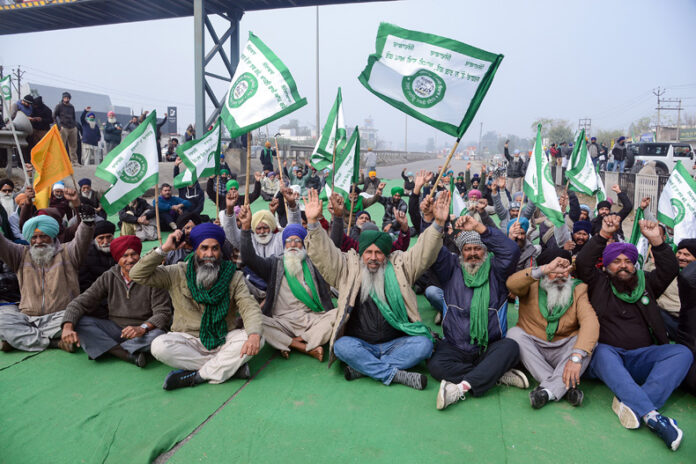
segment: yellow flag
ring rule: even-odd
[[[44,208],[48,206],[52,185],[68,176],[73,175],[73,168],[61,137],[56,125],[53,125],[49,131],[35,146],[31,152],[31,161],[36,173],[34,180],[34,189],[36,193],[35,206],[39,209]]]

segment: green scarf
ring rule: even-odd
[[[358,196],[357,202],[356,200],[353,210],[353,214],[363,210],[363,197],[359,195]],[[347,204],[350,205],[350,200],[348,196]]]
[[[635,303],[644,295],[645,291],[645,276],[643,270],[638,269],[636,270],[638,277],[638,284],[631,293],[619,293],[612,283],[611,286],[614,295],[623,301],[631,304]]]
[[[205,304],[205,310],[202,316],[199,332],[200,339],[205,348],[210,350],[224,343],[227,333],[226,317],[228,313],[230,301],[230,293],[229,286],[237,267],[233,262],[224,260],[221,263],[218,278],[211,289],[200,288],[196,283],[196,277],[194,265],[194,259],[189,259],[186,271],[187,285],[195,301],[201,304]]]
[[[394,328],[412,336],[426,336],[432,340],[434,340],[430,331],[422,322],[409,322],[408,316],[403,297],[392,263],[388,261],[385,271],[384,288],[387,302],[382,301],[373,290],[370,294],[385,320]]]
[[[558,329],[558,322],[560,319],[566,312],[572,304],[574,299],[574,289],[581,281],[577,279],[572,279],[572,285],[573,291],[571,292],[571,296],[567,304],[561,308],[556,308],[550,315],[547,305],[547,294],[546,290],[542,288],[541,284],[539,284],[538,292],[539,294],[539,308],[542,315],[547,322],[546,333],[547,341],[552,341]]]
[[[305,259],[302,262],[303,274],[305,282],[308,286],[311,292],[311,296],[305,288],[294,275],[290,273],[284,263],[284,267],[285,271],[284,274],[290,288],[294,296],[313,311],[316,312],[323,312],[324,310],[319,297],[308,266]]]
[[[464,280],[466,286],[473,289],[473,294],[470,307],[470,338],[472,343],[476,343],[486,351],[488,343],[488,312],[490,300],[489,281],[489,277],[492,253],[488,253],[488,255],[476,274],[472,275],[467,272],[462,265],[461,268]]]

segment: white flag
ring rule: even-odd
[[[8,75],[0,80],[0,96],[6,100],[11,100],[11,77],[12,76]]]
[[[156,130],[156,113],[154,109],[139,126],[125,138],[125,140],[110,152],[101,164],[97,167],[95,175],[113,185],[101,198],[101,202],[107,214],[114,214],[126,206],[129,202],[145,193],[146,190],[156,185],[159,179],[159,172]]]
[[[327,179],[322,197],[326,195],[327,199],[334,190],[344,196],[344,197],[350,193],[352,184],[357,183],[358,179],[360,158],[360,137],[358,127],[356,126],[353,133],[347,142],[342,152],[336,156],[336,171],[333,177],[333,186],[331,174]]]
[[[277,56],[256,36],[250,32],[248,41],[240,54],[240,59],[221,111],[221,117],[232,138],[245,134],[257,128],[294,111],[307,104],[307,99],[300,97],[295,81],[289,70]]]
[[[452,209],[451,213],[457,217],[465,215],[469,212],[465,201],[462,197],[456,185],[453,190],[452,199]]]
[[[346,133],[342,101],[341,89],[339,87],[336,99],[330,111],[323,129],[318,139],[311,158],[311,164],[316,170],[320,171],[328,167],[332,168],[334,151],[338,154],[342,152],[346,144]]]
[[[174,180],[174,188],[180,188],[190,186],[194,184],[199,178],[213,176],[219,173],[220,158],[221,128],[220,119],[218,118],[213,128],[200,139],[189,141],[182,145],[177,147],[177,153],[183,163],[187,168],[184,172],[180,173]]]
[[[657,215],[658,220],[674,230],[673,240],[676,244],[683,239],[696,237],[696,182],[691,176],[680,160],[675,167],[666,184],[660,196]]]
[[[579,134],[569,161],[568,169],[566,175],[570,183],[570,189],[589,195],[594,195],[599,188],[595,167],[588,153],[585,136],[585,131],[583,128]]]
[[[528,199],[534,203],[556,226],[560,227],[564,225],[564,218],[560,206],[554,183],[552,179],[548,160],[542,149],[541,130],[541,125],[539,123],[536,140],[531,157],[524,179],[523,188],[524,192]]]

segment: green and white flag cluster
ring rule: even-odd
[[[599,183],[598,176],[591,158],[588,153],[585,134],[585,130],[582,129],[576,140],[569,162],[568,170],[566,171],[566,175],[570,183],[570,187],[574,190],[592,196],[599,190]]]
[[[177,154],[187,168],[174,179],[174,188],[181,188],[193,185],[200,177],[209,177],[219,174],[220,158],[220,149],[222,128],[219,117],[213,128],[205,134],[202,138],[190,141],[177,147]]]
[[[458,217],[468,214],[468,209],[465,200],[461,197],[461,193],[456,186],[454,182],[454,178],[453,175],[450,179],[450,191],[451,195],[450,210],[450,214]]]
[[[257,128],[292,112],[307,104],[307,99],[300,97],[295,81],[289,70],[279,58],[256,36],[250,32],[248,41],[240,54],[240,59],[221,110],[221,117],[232,138],[243,135]]]
[[[351,136],[348,140],[342,152],[336,155],[336,170],[333,181],[333,185],[331,185],[331,177],[327,177],[327,182],[323,191],[322,198],[325,196],[328,198],[334,190],[345,197],[350,193],[352,184],[358,182],[360,157],[360,137],[358,127],[356,126]]]
[[[673,239],[676,244],[683,239],[696,237],[696,182],[690,175],[687,169],[679,161],[675,167],[666,184],[661,194],[658,204],[657,219],[674,230]]]
[[[635,216],[631,236],[629,242],[636,246],[639,255],[638,258],[637,266],[642,269],[648,254],[649,246],[648,240],[643,236],[640,230],[639,221],[644,219],[644,210],[641,208],[637,208]]]
[[[369,91],[396,108],[452,136],[461,137],[472,121],[492,82],[503,55],[491,53],[455,40],[431,34],[404,29],[391,24],[381,23],[376,37],[376,53],[369,55],[367,65],[358,78]]]
[[[539,124],[535,145],[534,145],[532,157],[530,161],[524,178],[523,187],[524,192],[528,199],[536,205],[555,225],[560,227],[564,225],[564,218],[560,206],[557,193],[553,182],[547,157],[542,151],[541,128],[541,124]]]
[[[341,153],[346,145],[346,133],[342,101],[341,87],[339,87],[336,99],[330,111],[326,122],[312,154],[310,162],[313,167],[320,171],[328,167],[332,167],[334,152]]]
[[[1,79],[0,80],[0,94],[3,98],[3,99],[7,101],[11,100],[11,75],[8,75]]]
[[[123,208],[132,200],[142,195],[150,188],[158,184],[159,176],[156,129],[156,113],[154,109],[139,126],[127,136],[123,142],[110,152],[96,170],[95,176],[113,184],[100,199],[106,214],[114,214]]]

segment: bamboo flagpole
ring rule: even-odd
[[[251,134],[249,131],[247,134],[247,147],[246,170],[246,178],[245,193],[245,197],[244,204],[247,205],[249,204],[249,197],[250,175],[251,151]]]
[[[462,137],[458,137],[443,166],[442,167],[434,184],[433,187],[428,195],[428,198],[432,198],[436,190],[440,180],[444,173],[448,167],[453,155],[455,152]]]
[[[349,234],[350,232],[351,224],[353,216],[354,205],[355,187],[355,183],[352,183],[350,199],[350,209],[348,225],[347,226]]]
[[[220,172],[216,173],[216,196],[215,194],[216,200],[216,219],[219,218],[219,206],[220,188],[219,190],[220,182],[220,177],[219,173]]]
[[[154,189],[155,187],[155,201],[156,223],[158,239],[161,248],[162,244],[162,241],[160,221],[159,206],[159,190],[158,185],[156,182]]]
[[[283,176],[283,172],[281,163],[279,150],[278,148],[277,137],[281,134],[277,132],[274,136],[274,142],[276,151],[276,155],[279,173],[279,177],[281,188],[285,188]],[[286,218],[289,217],[289,209],[284,194],[283,198],[286,214]]]

